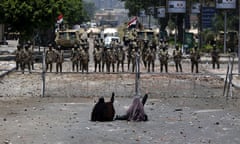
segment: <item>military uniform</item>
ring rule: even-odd
[[[100,46],[98,46],[94,49],[93,54],[95,66],[95,70],[94,68],[95,73],[97,70],[97,65],[100,73],[101,71],[101,67],[102,53],[102,49],[101,51]]]
[[[211,53],[212,61],[212,68],[215,69],[215,63],[217,65],[217,69],[219,69],[220,68],[219,57],[220,59],[219,52],[216,48],[216,44],[215,46],[214,44],[213,49]]]
[[[200,59],[200,54],[198,50],[197,51],[197,47],[194,47],[194,49],[192,49],[190,53],[191,65],[191,71],[193,74],[194,68],[195,65],[196,73],[200,72],[199,71],[198,67]]]
[[[22,67],[22,61],[21,54],[23,50],[21,45],[19,44],[18,43],[17,48],[15,55],[16,66],[16,70],[17,70]]]
[[[30,62],[31,60],[31,55],[30,57],[31,54],[29,50],[29,46],[27,44],[25,47],[25,51],[24,49],[21,54],[22,62],[22,73],[24,73],[24,70],[27,65],[29,72],[30,74],[31,72]]]
[[[177,73],[180,68],[180,72],[182,72],[182,67],[181,63],[182,57],[182,53],[178,46],[176,46],[176,50],[173,51],[173,58],[175,63],[176,71]]]
[[[59,73],[57,72],[62,72],[62,64],[64,61],[64,57],[62,49],[61,51],[61,46],[59,46],[57,47],[56,56],[56,72]]]
[[[88,74],[89,57],[88,49],[86,48],[85,48],[81,51],[80,55],[81,59],[80,58],[81,64],[81,69],[83,73],[85,69]]]
[[[79,62],[80,56],[78,48],[78,45],[75,44],[73,49],[72,52],[71,56],[72,66],[72,70],[74,73],[75,70],[75,66],[76,68],[77,73],[79,70]]]
[[[164,71],[163,70],[163,66],[165,66],[165,70],[167,74],[168,70],[168,57],[169,59],[168,50],[167,52],[166,48],[162,48],[164,49],[160,50],[159,54],[160,68],[160,72]]]
[[[150,44],[148,49],[147,50],[146,58],[147,64],[148,72],[150,72],[150,68],[152,65],[152,72],[154,72],[155,62],[156,57],[155,52],[155,51],[154,47]]]
[[[53,51],[53,47],[52,44],[49,44],[49,48],[46,52],[46,61],[45,59],[46,65],[46,70],[47,72],[50,65],[50,72],[52,72],[52,65],[56,60],[56,54],[54,50]]]
[[[125,51],[123,50],[123,46],[120,46],[120,47],[117,52],[117,72],[119,72],[119,67],[121,63],[122,71],[123,73],[124,71],[124,65],[125,55]]]
[[[32,44],[31,41],[28,41],[27,44],[29,47],[28,49],[30,53],[30,64],[32,68],[33,71],[34,68],[34,61],[35,59],[33,51],[34,49]]]

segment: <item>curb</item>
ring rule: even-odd
[[[1,75],[0,73],[0,78],[2,78],[7,75],[11,72],[17,69],[16,68],[16,67],[13,68],[7,71],[2,73]]]

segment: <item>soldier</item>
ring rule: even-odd
[[[118,50],[117,53],[117,72],[119,72],[119,67],[121,63],[122,71],[123,73],[124,71],[124,66],[125,54],[125,50],[124,52],[123,47],[124,46],[120,45]]]
[[[22,46],[23,45],[19,44],[17,46],[16,57],[15,55],[16,66],[16,70],[17,70],[22,67],[22,60],[21,56],[22,50],[23,52]]]
[[[56,57],[56,72],[57,74],[60,70],[60,73],[62,73],[62,64],[64,61],[64,57],[62,49],[61,51],[61,46],[59,45],[57,46]]]
[[[106,52],[106,58],[107,72],[110,72],[111,65],[112,67],[112,71],[115,72],[116,55],[115,52],[112,48],[108,48]]]
[[[89,54],[88,49],[89,48],[85,47],[80,54],[81,58],[80,60],[81,62],[81,67],[82,73],[83,73],[85,69],[88,74],[89,57]]]
[[[152,65],[152,72],[154,72],[155,62],[156,55],[155,54],[155,50],[152,44],[150,42],[148,49],[147,48],[147,53],[146,57],[147,61],[148,72],[150,72],[150,68]]]
[[[135,72],[136,61],[137,51],[137,47],[138,49],[137,44],[134,43],[133,46],[131,53],[131,57],[130,55],[131,59],[132,65],[132,72]]]
[[[162,50],[160,50],[159,54],[160,68],[160,72],[164,71],[163,70],[163,66],[165,66],[165,70],[167,74],[168,70],[168,57],[169,59],[168,51],[166,49],[168,48],[164,47],[163,46]]]
[[[32,68],[33,71],[34,69],[34,56],[33,52],[34,48],[33,50],[33,45],[29,39],[27,42],[27,45],[30,47],[28,48],[30,55],[30,64]]]
[[[100,45],[99,45],[94,49],[93,54],[95,66],[94,72],[95,71],[96,73],[97,69],[97,65],[100,73],[101,71],[101,66],[102,54],[102,50],[100,49]]]
[[[80,57],[80,56],[78,48],[78,45],[76,44],[74,44],[74,47],[71,54],[72,68],[73,73],[75,70],[75,66],[76,68],[77,73],[79,70],[79,63],[78,65]]]
[[[29,46],[27,45],[25,45],[25,49],[23,52],[22,50],[21,57],[23,61],[22,62],[22,73],[24,73],[24,70],[27,64],[27,66],[30,74],[31,72],[30,64],[31,58],[30,54],[31,56],[31,52],[29,50]]]
[[[176,45],[176,50],[173,51],[173,58],[175,63],[176,71],[177,73],[178,71],[178,66],[180,68],[180,72],[182,72],[182,67],[181,62],[182,58],[182,54],[181,50],[180,50],[178,45]]]
[[[49,49],[46,51],[46,61],[45,59],[46,63],[46,70],[47,72],[50,65],[50,72],[52,72],[52,65],[56,60],[56,54],[54,50],[53,49],[53,45],[50,43],[48,46]]]
[[[197,46],[195,46],[194,49],[192,49],[190,53],[191,65],[191,70],[192,74],[194,70],[194,65],[196,68],[196,73],[198,73],[199,72],[198,67],[198,66],[200,59],[200,54],[198,50],[197,51]]]
[[[217,64],[217,69],[221,68],[220,67],[219,61],[220,55],[219,57],[219,52],[216,48],[216,46],[214,43],[213,48],[213,49],[211,53],[212,61],[212,68],[215,69],[215,64]]]

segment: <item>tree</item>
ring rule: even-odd
[[[54,28],[57,18],[60,13],[63,13],[65,19],[70,23],[74,23],[83,19],[84,13],[82,7],[82,0],[1,0],[0,5],[0,15],[2,22],[9,25],[12,29],[12,31],[16,31],[20,32],[20,42],[23,42],[33,37],[36,31],[43,31],[50,30],[52,33],[51,40],[53,40]]]

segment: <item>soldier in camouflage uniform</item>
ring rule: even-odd
[[[125,50],[124,52],[123,47],[124,46],[120,45],[118,50],[117,53],[117,72],[119,72],[119,67],[121,63],[122,71],[123,73],[124,71],[124,66],[125,54]]]
[[[219,55],[219,51],[217,49],[215,43],[213,46],[213,49],[211,53],[212,61],[212,68],[215,69],[215,63],[217,65],[217,69],[221,68],[220,67],[219,60],[220,56]]]
[[[132,72],[135,72],[136,63],[136,59],[138,48],[136,43],[135,45],[134,43],[133,48],[131,52],[131,56],[132,68]]]
[[[18,43],[17,48],[15,55],[16,66],[16,70],[20,70],[18,69],[22,67],[22,60],[21,56],[22,50],[23,52],[22,46],[23,45],[19,44]]]
[[[181,62],[182,58],[182,54],[181,49],[180,51],[178,44],[176,47],[176,50],[173,51],[173,58],[175,63],[176,71],[177,73],[180,68],[180,72],[182,72],[182,67]]]
[[[155,54],[156,52],[152,44],[150,43],[146,53],[148,54],[146,54],[146,58],[147,64],[148,72],[150,72],[150,68],[152,65],[152,72],[154,72],[155,63],[156,55]]]
[[[31,69],[30,65],[31,61],[31,51],[30,53],[29,46],[27,45],[25,45],[25,49],[26,50],[22,51],[21,55],[22,61],[22,73],[24,73],[24,70],[27,65],[29,72],[30,73],[31,73]]]
[[[94,71],[96,72],[97,70],[97,66],[99,70],[99,72],[101,72],[101,68],[102,54],[102,50],[100,49],[100,45],[99,45],[97,46],[96,47],[93,52],[93,56],[95,65],[94,69],[95,67]]]
[[[194,49],[192,49],[190,53],[191,65],[191,72],[193,73],[194,69],[194,65],[196,69],[196,73],[200,72],[199,71],[198,67],[200,59],[200,54],[198,50],[197,51],[197,46],[195,46]]]
[[[163,66],[165,66],[165,70],[167,74],[168,70],[168,57],[169,59],[168,51],[166,49],[168,48],[164,47],[163,46],[162,51],[161,49],[159,53],[158,57],[159,55],[160,67],[160,72],[164,71],[163,70]]]
[[[80,54],[81,60],[80,58],[81,64],[81,68],[83,74],[84,70],[88,73],[89,59],[90,61],[89,56],[88,47],[85,47]]]
[[[56,73],[60,72],[61,74],[62,72],[62,64],[64,61],[64,57],[62,49],[61,51],[61,46],[59,45],[57,46],[56,57]]]
[[[32,68],[33,71],[34,69],[34,59],[35,59],[33,51],[34,50],[33,45],[29,39],[27,42],[28,47],[29,46],[28,50],[29,49],[31,59],[30,57],[30,64]]]
[[[79,70],[79,62],[80,56],[78,48],[78,45],[76,44],[74,44],[74,47],[71,54],[72,68],[73,73],[75,70],[75,66],[76,68],[77,73]]]
[[[107,73],[108,71],[109,73],[112,66],[112,71],[115,72],[115,68],[116,58],[116,54],[114,49],[112,48],[108,48],[106,52],[106,59]]]
[[[46,52],[46,60],[45,58],[46,66],[46,70],[47,72],[50,66],[50,72],[52,72],[52,65],[55,61],[56,63],[56,54],[54,50],[53,49],[53,45],[51,44],[49,44],[48,47],[49,48]]]

